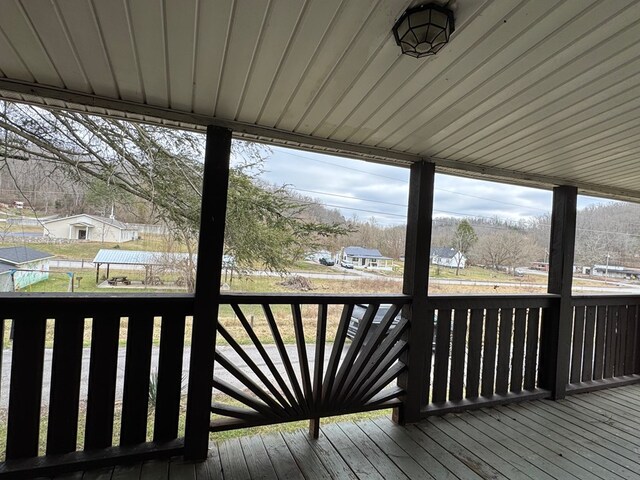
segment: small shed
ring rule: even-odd
[[[0,248],[0,292],[10,292],[21,289],[49,278],[49,261],[54,255],[27,247],[23,246],[8,247]]]
[[[50,220],[43,222],[44,228],[44,235],[53,238],[58,238],[119,243],[137,239],[138,237],[138,231],[124,223],[112,218],[86,214],[80,214],[72,216]]]
[[[186,253],[173,253],[146,251],[134,251],[114,249],[100,249],[93,260],[93,262],[96,267],[96,283],[99,283],[100,267],[106,265],[106,277],[109,277],[111,265],[120,265],[135,269],[137,268],[145,270],[145,283],[153,283],[154,275],[154,267],[165,269],[177,268],[177,266],[189,261],[189,255]],[[195,265],[196,259],[195,254],[192,260]]]

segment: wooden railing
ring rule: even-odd
[[[512,401],[527,398],[545,397],[549,393],[538,388],[537,381],[541,323],[547,309],[555,300],[554,296],[515,296],[444,296],[430,297],[428,302],[430,315],[426,321],[433,325],[433,338],[425,338],[425,345],[433,345],[426,354],[427,370],[427,396],[424,400],[423,415],[428,415]]]
[[[212,395],[210,431],[308,419],[316,435],[320,417],[405,405],[408,393],[395,382],[413,366],[405,364],[409,348],[424,350],[425,373],[420,412],[422,416],[515,401],[550,396],[539,384],[540,357],[556,355],[541,348],[542,325],[557,325],[558,297],[553,295],[519,296],[429,296],[427,318],[413,318],[411,322],[426,322],[428,334],[415,345],[409,345],[411,297],[403,295],[264,295],[226,294],[221,297]],[[14,478],[17,472],[43,473],[68,464],[78,468],[182,453],[184,444],[179,429],[184,382],[183,352],[190,337],[184,333],[193,309],[193,297],[185,295],[137,296],[28,295],[1,297],[0,333],[8,321],[13,325],[12,349],[2,352],[11,359],[5,463],[0,464],[0,476]],[[640,297],[602,297],[573,297],[572,338],[568,393],[640,381],[639,320]],[[151,386],[157,386],[153,415],[149,411]],[[50,380],[47,407],[42,409],[41,398]],[[123,386],[119,389],[116,368],[124,371]],[[45,371],[45,354],[51,357],[51,369]],[[153,369],[152,364],[157,364],[157,381]]]
[[[573,298],[573,317],[569,382],[567,393],[574,393],[623,384],[640,380],[640,353],[638,349],[640,337],[639,319],[640,297],[634,296],[581,296]]]
[[[137,296],[34,295],[3,297],[0,330],[4,332],[5,322],[12,322],[13,337],[12,341],[8,415],[6,427],[6,463],[0,465],[0,473],[20,469],[41,454],[47,454],[36,462],[39,468],[62,463],[98,465],[111,457],[134,453],[139,459],[162,450],[175,454],[181,451],[183,441],[178,439],[178,423],[182,390],[186,316],[191,314],[192,297],[185,295]],[[149,412],[152,352],[154,336],[154,321],[160,334],[157,370],[154,414],[151,418]],[[80,408],[81,380],[83,357],[89,355],[88,383],[83,386],[86,393],[85,408]],[[117,369],[124,369],[124,380],[121,399],[116,397]],[[125,358],[119,358],[121,331],[126,325]],[[46,343],[50,345],[51,371],[44,371]],[[44,383],[49,383],[48,408],[41,405]],[[151,438],[147,438],[151,422],[153,426]],[[119,431],[114,432],[114,422],[120,425]],[[91,321],[90,333],[84,332]]]
[[[400,314],[402,307],[410,303],[410,297],[401,295],[371,296],[299,295],[224,295],[223,301],[231,306],[235,315],[232,321],[218,326],[219,342],[226,342],[232,351],[225,353],[220,345],[216,352],[216,373],[214,377],[214,394],[212,431],[306,419],[313,420],[312,429],[316,431],[320,417],[398,406],[403,390],[393,385],[395,380],[407,367],[398,359],[407,347],[407,342],[401,338],[410,325]],[[248,312],[258,312],[269,333],[267,343],[259,337]],[[293,332],[289,343],[282,339],[288,332]],[[237,356],[235,363],[230,357],[231,352]],[[354,309],[359,309],[361,314],[355,314]],[[268,352],[265,343],[271,344]]]

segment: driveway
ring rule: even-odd
[[[3,354],[0,394],[0,408],[8,408],[11,364],[11,349],[4,349]],[[42,406],[48,405],[49,401],[51,379],[52,349],[45,349]],[[81,400],[86,400],[87,394],[90,354],[90,348],[84,348],[83,353],[81,375],[81,387],[80,396]],[[121,399],[123,390],[126,348],[120,348],[118,352],[118,362],[116,386],[116,400]],[[236,365],[242,366],[241,370],[249,376],[254,377],[249,369],[230,346],[219,346],[218,349]],[[264,361],[257,350],[253,345],[245,345],[244,349],[270,380],[273,380]],[[265,350],[281,375],[286,379],[283,363],[275,345],[265,345]],[[244,389],[239,382],[222,367],[216,366],[215,375],[229,383]],[[300,371],[296,345],[286,345],[288,355],[298,375]],[[186,346],[183,358],[183,373],[185,392],[188,375],[190,348]],[[152,352],[151,372],[157,371],[159,348],[154,346]],[[311,375],[313,372],[313,366],[314,350],[313,346],[307,346]],[[325,366],[328,361],[331,352],[332,344],[327,344],[325,354]]]

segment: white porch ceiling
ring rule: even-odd
[[[396,19],[413,2],[404,0],[4,0],[0,1],[0,88],[5,98],[191,128],[214,124],[230,127],[243,136],[379,160],[404,163],[431,157],[441,169],[541,185],[572,184],[586,192],[640,200],[640,0],[459,0],[452,2],[457,24],[451,41],[437,56],[419,60],[401,55],[390,30]]]

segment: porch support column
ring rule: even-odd
[[[394,409],[393,420],[401,424],[419,421],[421,409],[427,404],[427,395],[431,348],[433,333],[433,313],[430,318],[427,308],[431,237],[432,231],[433,199],[435,165],[425,160],[411,165],[410,175],[403,286],[403,293],[412,296],[412,305],[403,309],[403,316],[410,319],[410,328],[403,338],[410,346],[401,359],[409,368],[398,378],[398,385],[406,391],[404,403],[401,407]]]
[[[203,182],[200,228],[194,301],[191,349],[185,440],[185,458],[192,460],[204,460],[207,456],[208,447],[214,359],[216,335],[220,297],[220,287],[229,173],[229,165],[231,145],[231,130],[210,126],[207,129]]]
[[[551,390],[553,399],[561,399],[565,397],[568,379],[571,342],[572,314],[571,295],[575,244],[577,197],[577,188],[569,186],[560,186],[553,189],[553,200],[551,226],[549,260],[548,293],[559,295],[559,299],[555,306],[546,311],[543,319],[541,335],[539,375],[539,387]]]

